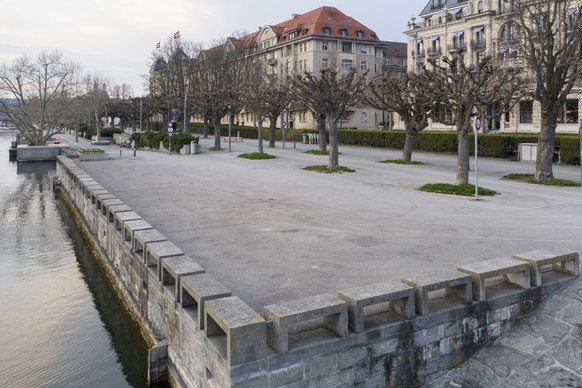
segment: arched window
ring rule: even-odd
[[[477,7],[478,13],[482,13],[484,10],[484,3],[482,0],[478,2],[478,6]]]
[[[362,112],[361,115],[361,123],[367,123],[367,114],[366,112]]]

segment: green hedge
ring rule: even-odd
[[[138,147],[146,147],[158,150],[160,142],[163,142],[163,146],[167,149],[169,148],[169,138],[167,134],[163,132],[153,131],[149,131],[147,132],[137,132],[132,134],[131,139],[132,141],[133,139]],[[190,145],[194,137],[190,134],[177,133],[172,136],[172,152],[179,153],[184,145]]]
[[[96,136],[96,130],[95,126],[89,126],[85,124],[81,124],[79,127],[79,132],[83,137],[87,138],[91,138],[92,136]],[[101,128],[100,133],[101,137],[107,137],[112,138],[114,133],[122,133],[122,130],[119,128],[110,127],[106,128]]]

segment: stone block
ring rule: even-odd
[[[147,267],[153,270],[158,280],[161,280],[161,272],[162,264],[163,259],[173,257],[179,256],[183,256],[184,252],[177,247],[172,243],[168,241],[161,241],[148,244],[145,252],[146,262],[145,262]]]
[[[164,259],[162,262],[162,285],[170,288],[170,290],[175,297],[177,302],[180,302],[181,281],[183,277],[190,275],[202,274],[206,271],[190,257],[186,256],[177,256]]]
[[[226,341],[210,341],[217,346],[220,354],[225,358],[228,365],[234,365],[253,361],[266,357],[266,321],[249,306],[236,296],[222,298],[205,301],[204,326],[204,331],[207,338],[211,339],[218,336],[225,336]]]
[[[414,317],[415,313],[414,301],[414,288],[399,282],[384,282],[357,287],[341,291],[337,295],[348,304],[348,318],[349,328],[357,333],[363,332],[365,328],[364,323],[365,318],[364,309],[366,307],[388,302],[392,312],[406,319],[410,319]]]
[[[463,304],[468,304],[472,302],[472,290],[471,277],[457,271],[443,271],[433,273],[429,275],[422,275],[401,279],[402,282],[413,287],[415,294],[415,302],[416,314],[424,316],[429,315],[429,292],[445,289],[446,298],[460,300]]]
[[[509,257],[503,257],[495,259],[477,262],[457,267],[459,271],[465,273],[471,276],[473,283],[473,298],[480,301],[486,300],[486,279],[498,277],[503,277],[503,281],[518,285],[525,289],[530,289],[530,267],[528,263]]]
[[[149,223],[142,219],[139,220],[133,220],[124,222],[124,229],[123,237],[124,241],[128,242],[132,248],[134,245],[134,237],[136,231],[154,229]]]
[[[520,260],[530,263],[530,275],[531,285],[536,287],[542,285],[542,280],[541,275],[542,271],[542,267],[551,265],[553,271],[565,273],[572,275],[576,277],[579,276],[579,256],[578,252],[563,248],[552,248],[548,249],[542,249],[514,255],[514,258]]]
[[[182,307],[187,313],[193,317],[200,331],[204,329],[204,318],[205,302],[211,300],[231,296],[231,291],[212,276],[208,274],[199,274],[186,276],[181,279],[180,299]]]
[[[341,337],[346,337],[348,333],[347,304],[346,302],[330,294],[323,294],[317,296],[303,299],[280,303],[266,306],[263,313],[266,319],[271,320],[274,324],[268,329],[267,336],[267,340],[270,346],[280,353],[288,352],[289,330],[290,325],[320,318],[323,318],[323,326],[335,333]]]
[[[158,242],[166,241],[166,238],[161,233],[154,229],[150,229],[146,230],[141,230],[134,233],[133,245],[132,250],[136,253],[141,257],[143,262],[146,263],[146,256],[145,254],[147,245],[151,243]]]
[[[115,217],[115,230],[119,231],[122,235],[123,233],[124,227],[124,223],[127,221],[140,220],[142,219],[136,212],[132,211],[127,211],[125,212],[117,212],[114,217]]]

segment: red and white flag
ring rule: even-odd
[[[160,42],[158,42],[155,47],[157,49],[161,48],[160,47]]]
[[[180,37],[180,31],[178,30],[175,34],[174,32],[173,39],[179,39]]]

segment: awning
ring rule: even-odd
[[[542,48],[542,44],[540,43],[536,43],[535,45],[534,43],[534,48],[536,49],[540,49]]]
[[[456,31],[458,32],[453,32],[451,35],[452,38],[459,37],[457,36],[462,36],[464,35],[464,31]]]
[[[483,25],[479,26],[473,28],[473,32],[479,32],[483,31],[484,27]]]
[[[506,47],[502,48],[499,48],[499,51],[497,51],[501,54],[505,53],[506,51],[507,53],[508,48],[504,48]]]
[[[435,41],[440,39],[440,36],[438,35],[433,35],[435,36],[431,36],[431,41]]]
[[[511,53],[512,53],[516,52],[520,50],[520,47],[512,47],[514,48],[510,48],[509,51]]]
[[[578,9],[576,8],[571,8],[573,9],[568,9],[566,13],[567,16],[571,16],[578,13]]]

